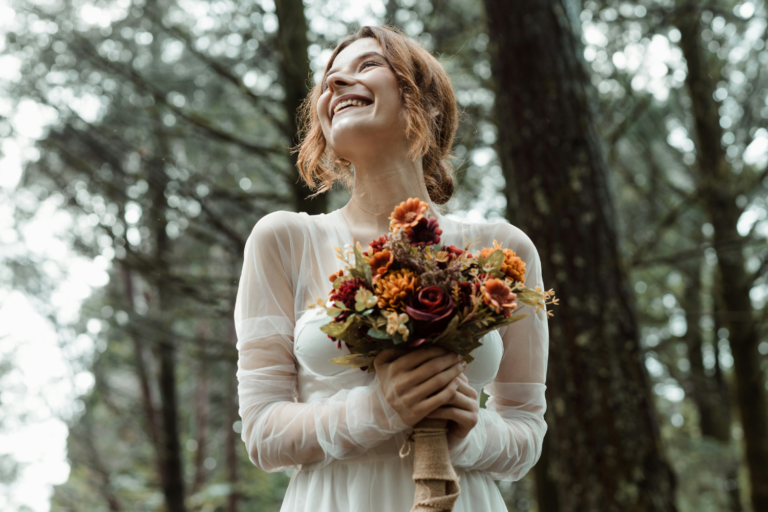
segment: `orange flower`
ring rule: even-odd
[[[506,276],[511,278],[517,282],[524,283],[526,270],[525,267],[526,264],[516,254],[513,250],[506,248],[502,248],[500,244],[494,239],[494,246],[490,248],[484,248],[479,252],[478,257],[487,258],[491,253],[497,249],[501,249],[504,255],[504,259],[501,266],[501,270]]]
[[[420,277],[412,271],[407,269],[402,269],[390,272],[378,279],[375,285],[375,293],[379,298],[378,307],[394,311],[403,306],[404,301],[417,291],[420,283]]]
[[[515,301],[516,295],[508,288],[504,282],[498,279],[493,278],[486,281],[480,288],[482,292],[484,302],[492,308],[497,314],[501,312],[501,308],[516,309]]]
[[[331,274],[329,277],[330,282],[334,283],[336,279],[344,275],[344,269],[341,269],[335,273]]]
[[[397,231],[401,229],[408,231],[420,221],[423,217],[428,208],[428,204],[416,198],[410,198],[396,206],[393,212],[390,216],[390,230]]]
[[[373,275],[372,282],[376,283],[380,277],[384,275],[390,268],[394,261],[394,255],[387,249],[383,249],[372,256],[369,261]]]

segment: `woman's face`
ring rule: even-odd
[[[328,144],[338,155],[353,162],[357,156],[375,153],[371,148],[381,150],[403,142],[406,122],[396,76],[383,56],[384,52],[374,38],[364,38],[351,43],[337,55],[324,81],[323,91],[317,103],[317,111],[323,133]],[[349,99],[355,103],[346,104]]]

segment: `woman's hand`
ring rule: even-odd
[[[384,397],[407,425],[413,426],[430,412],[452,400],[460,383],[459,376],[466,366],[458,355],[440,347],[430,347],[413,350],[397,348],[382,351],[373,361]]]
[[[478,395],[477,391],[468,384],[468,379],[464,373],[461,373],[459,386],[454,395],[443,405],[424,416],[428,418],[437,418],[449,420],[448,433],[449,437],[465,438],[478,422],[479,412],[479,406],[477,402]]]

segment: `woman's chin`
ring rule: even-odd
[[[347,154],[359,154],[362,148],[363,151],[373,146],[380,147],[387,144],[387,141],[393,139],[393,134],[402,134],[405,127],[382,126],[378,124],[363,120],[341,120],[336,124],[332,125],[331,130],[331,137],[329,143],[336,153],[340,155]]]

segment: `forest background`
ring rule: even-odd
[[[455,147],[457,194],[447,205],[451,217],[476,222],[507,220],[528,232],[542,256],[545,281],[563,300],[551,325],[547,436],[541,461],[521,482],[498,482],[510,510],[550,512],[584,510],[768,511],[768,437],[766,303],[768,299],[768,13],[765,1],[576,0],[348,0],[98,0],[4,1],[0,6],[0,462],[0,510],[278,511],[290,474],[261,472],[249,461],[240,437],[232,311],[245,240],[259,217],[276,210],[327,212],[345,205],[350,194],[339,188],[309,202],[288,149],[297,139],[296,110],[339,39],[362,24],[395,24],[434,53],[450,74],[463,115]]]

